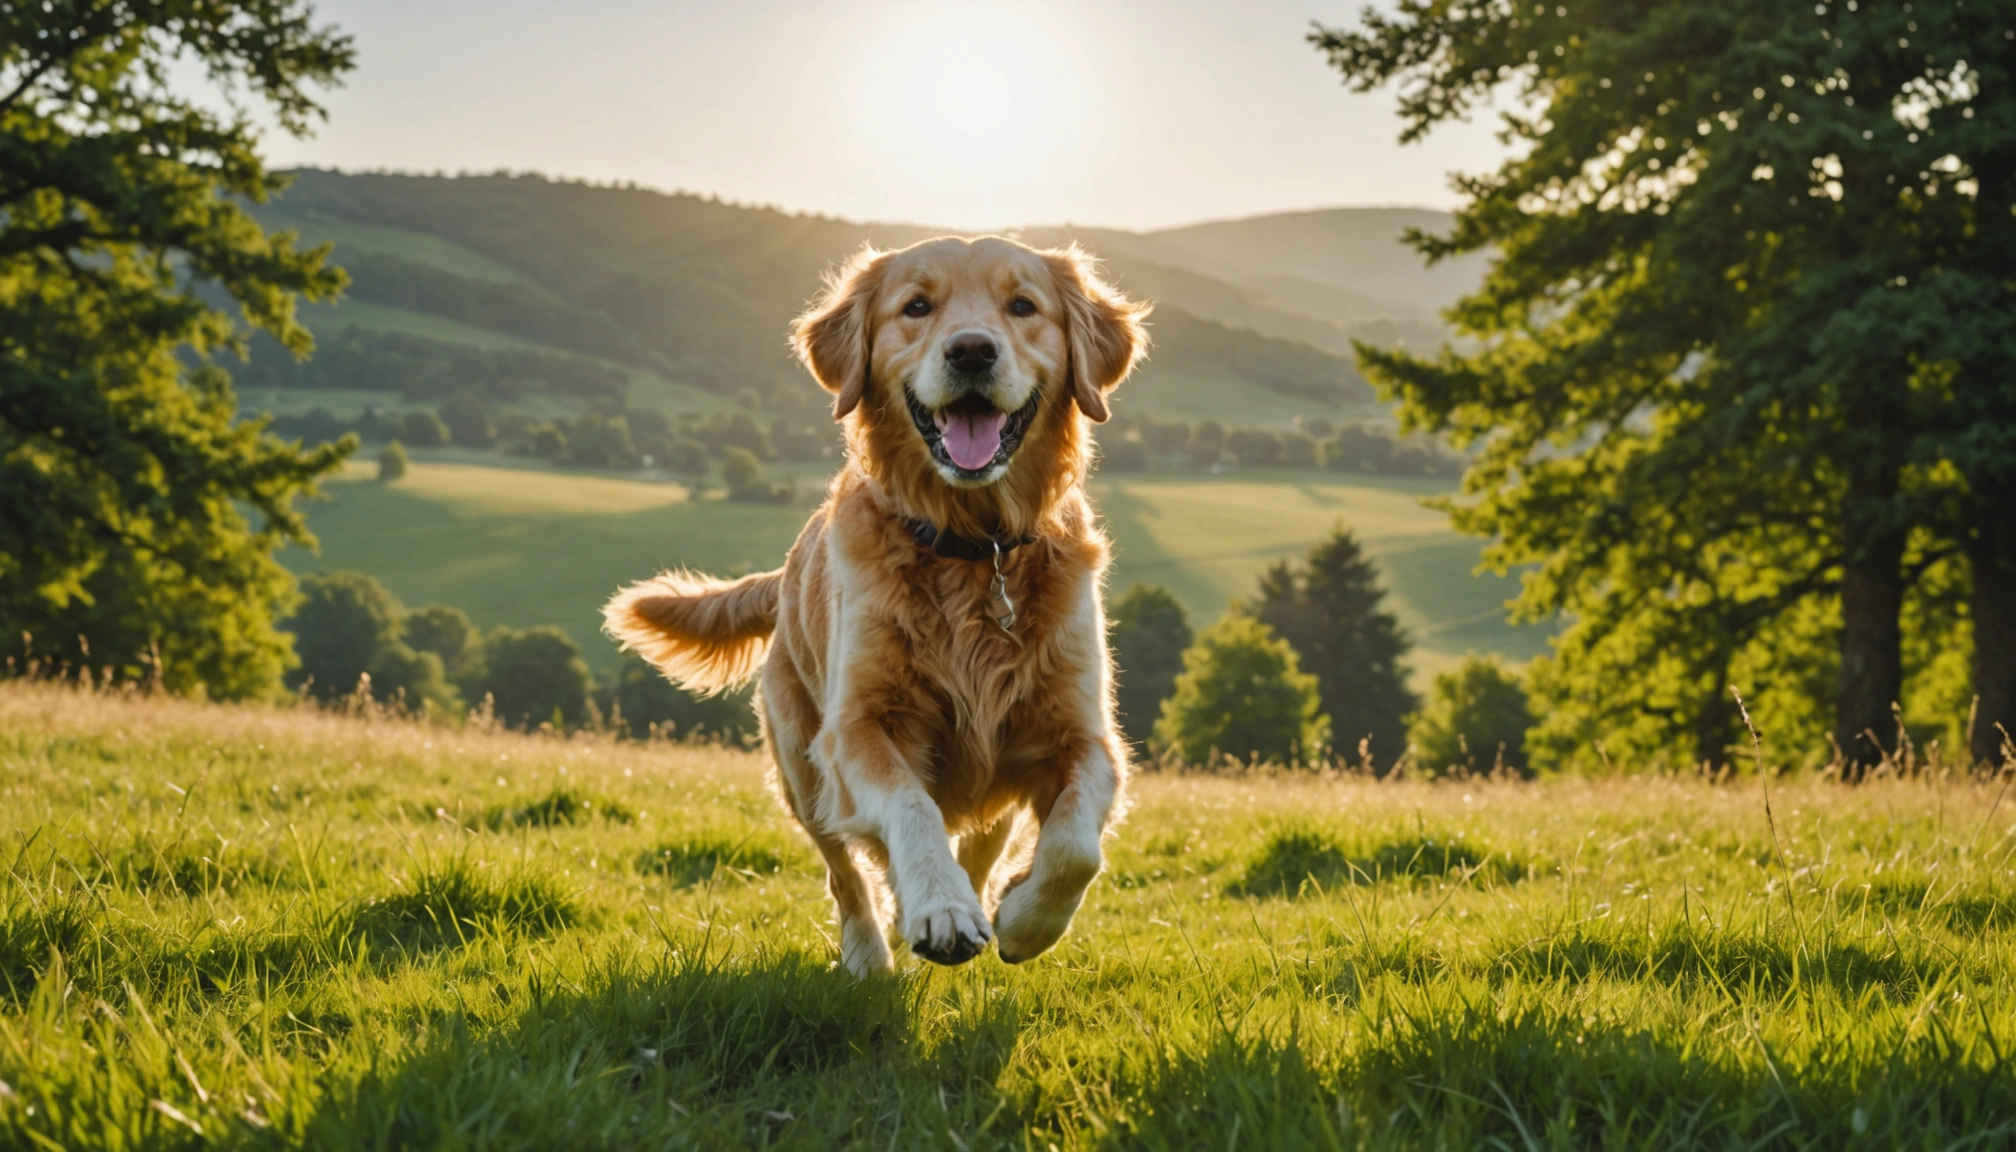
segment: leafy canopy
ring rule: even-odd
[[[1735,734],[1727,687],[1738,670],[1771,683],[1806,679],[1840,645],[1838,726],[1853,730],[1901,693],[1896,618],[1912,552],[1932,558],[1912,529],[1942,532],[1966,462],[2006,453],[2013,426],[1963,429],[1955,413],[2009,392],[2011,315],[2010,19],[2003,5],[1731,0],[1583,0],[1570,4],[1404,0],[1388,13],[1368,9],[1355,29],[1319,29],[1311,38],[1358,91],[1395,82],[1407,140],[1507,96],[1503,135],[1516,153],[1495,172],[1456,179],[1465,201],[1450,235],[1411,237],[1430,258],[1489,249],[1499,256],[1484,286],[1450,311],[1464,344],[1432,358],[1360,346],[1367,373],[1401,402],[1404,421],[1481,449],[1451,510],[1459,527],[1494,539],[1486,558],[1500,569],[1531,563],[1518,613],[1574,621],[1537,683],[1580,757],[1609,718],[1634,715],[1638,753],[1678,747],[1718,760]],[[1983,391],[1957,405],[1955,382],[1972,374]]]
[[[1258,620],[1234,612],[1200,634],[1183,658],[1184,670],[1164,704],[1155,732],[1157,743],[1186,762],[1208,765],[1222,756],[1280,764],[1317,761],[1325,754],[1330,722],[1322,713],[1316,677],[1300,671],[1295,650]]]
[[[334,83],[354,62],[349,38],[315,26],[302,0],[52,0],[0,6],[0,504],[0,628],[84,659],[117,672],[137,675],[144,658],[158,660],[167,686],[241,697],[273,690],[290,655],[271,620],[292,599],[293,582],[269,555],[281,542],[312,543],[294,500],[343,458],[348,443],[304,451],[265,435],[259,422],[238,423],[229,377],[208,362],[218,352],[243,352],[250,329],[262,329],[300,356],[310,339],[293,314],[296,297],[329,298],[344,285],[340,272],[325,267],[326,248],[299,252],[290,233],[266,234],[243,209],[284,186],[258,157],[254,109],[297,136],[322,115],[309,90]],[[196,71],[228,97],[221,111],[183,92]]]

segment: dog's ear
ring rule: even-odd
[[[866,247],[828,276],[825,290],[794,323],[791,343],[795,353],[821,385],[834,394],[833,418],[842,419],[860,403],[870,368],[871,309],[890,254]]]
[[[1100,278],[1092,256],[1075,246],[1045,254],[1066,314],[1073,395],[1080,410],[1094,422],[1104,422],[1110,414],[1104,395],[1119,385],[1147,352],[1149,340],[1144,320],[1152,308],[1148,303],[1131,301]]]

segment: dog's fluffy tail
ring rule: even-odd
[[[679,569],[622,588],[603,608],[605,630],[627,650],[634,650],[672,680],[693,691],[708,695],[731,688],[753,675],[767,651],[776,622],[783,572],[778,570],[726,581]]]

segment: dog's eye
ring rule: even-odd
[[[920,297],[908,302],[903,311],[906,316],[916,318],[928,315],[932,310],[932,304],[927,299]]]
[[[1009,304],[1009,310],[1014,316],[1023,317],[1035,314],[1037,310],[1036,305],[1026,297],[1017,297]]]

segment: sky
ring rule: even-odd
[[[581,0],[565,5],[525,0],[317,0],[317,14],[355,36],[360,67],[325,101],[331,117],[311,140],[271,139],[268,153],[280,165],[434,172],[521,170],[703,193],[796,211],[974,229],[1057,222],[1141,229],[1315,207],[1389,205],[1451,207],[1448,173],[1492,168],[1501,153],[1488,115],[1401,147],[1392,91],[1353,95],[1304,38],[1311,22],[1350,23],[1361,4],[1321,0],[1017,0],[1016,4],[947,0]]]

